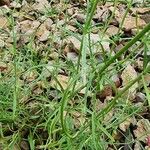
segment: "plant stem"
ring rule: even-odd
[[[119,57],[126,51],[129,49],[127,48],[129,48],[138,41],[141,37],[145,35],[145,33],[149,31],[150,29],[150,23],[140,32],[130,41],[120,50],[114,55],[116,56],[114,56],[109,60],[107,61],[103,67],[99,70],[99,74],[98,81],[101,79],[102,75],[105,70],[105,69],[109,68],[107,67],[109,66]]]
[[[91,22],[92,19],[95,11],[98,3],[99,1],[100,0],[95,0],[95,3],[94,1],[89,15],[90,16],[86,15],[88,16],[87,19],[87,20],[84,27],[83,31],[83,35],[87,34],[88,33]]]
[[[128,84],[123,90],[118,93],[119,94],[115,96],[113,100],[112,98],[112,101],[106,106],[108,107],[106,107],[96,115],[96,118],[99,119],[105,115],[114,107],[117,102],[117,101],[130,87],[141,79],[143,75],[149,71],[150,69],[150,68],[147,68],[146,70],[142,72],[139,76]],[[78,134],[82,133],[89,125],[90,127],[91,121],[88,121],[84,127],[78,132]]]

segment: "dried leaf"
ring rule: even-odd
[[[11,11],[11,9],[6,5],[2,6],[0,8],[0,16],[5,15]]]
[[[121,82],[118,75],[116,74],[111,77],[111,78],[117,89],[118,88],[121,86]]]
[[[92,48],[92,53],[95,54],[100,52],[101,46],[102,45],[104,50],[108,52],[109,50],[110,52],[110,45],[109,47],[110,42],[109,41],[109,37],[106,35],[105,34],[102,38],[102,36],[98,34],[95,34],[91,33],[90,36],[91,48],[92,46],[91,50]],[[69,36],[66,41],[69,45],[70,43],[74,49],[74,50],[78,52],[80,49],[81,42],[75,37],[73,36]],[[90,51],[88,46],[87,49],[87,54],[90,54]],[[101,45],[99,43],[100,41]]]
[[[66,28],[69,30],[74,32],[78,30],[73,26],[71,25],[66,25]]]
[[[27,73],[23,75],[23,79],[28,83],[32,82],[33,81],[37,78],[38,75],[36,71],[31,71],[27,72]]]
[[[101,99],[99,100],[103,100],[108,96],[112,96],[113,95],[113,91],[111,86],[109,85],[105,85],[107,86],[104,86],[103,90],[98,94],[96,95]]]
[[[23,150],[29,150],[30,149],[29,145],[27,141],[21,141],[20,144],[20,148]]]
[[[136,3],[140,4],[144,3],[144,0],[133,0],[132,3],[135,3],[138,4]]]
[[[68,52],[67,55],[68,60],[70,60],[74,63],[76,63],[78,59],[78,55],[74,52]]]
[[[101,18],[101,17],[106,10],[107,9],[100,8],[98,7],[94,16],[92,17],[95,19],[99,20],[100,22]]]
[[[40,12],[40,13],[44,13],[46,9],[46,8],[50,7],[49,2],[46,0],[36,0],[36,2],[33,6],[34,10],[36,10]]]
[[[122,134],[117,130],[114,130],[112,134],[113,138],[116,140],[120,140],[122,138]],[[113,148],[113,150],[114,150],[114,149]]]
[[[144,74],[144,80],[147,86],[150,84],[150,74],[148,72],[145,76]]]
[[[141,18],[142,19],[147,23],[149,23],[150,21],[150,13],[149,13],[142,15]]]
[[[64,90],[67,89],[70,78],[70,77],[63,75],[59,74],[57,77],[57,82],[55,79],[51,80],[51,82],[50,83],[52,87],[57,89],[57,90],[61,91],[61,89],[60,84]],[[79,82],[77,82],[75,88],[78,89],[83,85]],[[85,91],[87,90],[83,89],[80,91],[79,90],[79,94],[85,94]],[[92,94],[88,91],[88,93],[86,94],[90,95]],[[58,83],[59,81],[60,85]]]
[[[123,70],[121,77],[123,82],[123,87],[127,85],[136,78],[137,78],[137,73],[133,67],[129,64],[130,65],[126,65],[128,66]],[[126,93],[129,98],[130,100],[131,98],[131,100],[135,98],[136,91],[138,87],[138,83],[136,82],[135,84],[131,86],[127,93]]]
[[[53,23],[53,21],[49,18],[47,18],[44,22],[44,24],[47,30],[50,30]]]
[[[141,8],[142,7],[139,8],[135,7],[137,8],[131,8],[131,11],[134,12],[132,13],[136,15],[136,13],[141,14],[149,13],[150,12],[150,8],[149,7]]]
[[[69,36],[67,39],[68,42],[72,44],[75,49],[75,50],[79,51],[81,42],[75,37],[73,36]]]
[[[43,34],[39,37],[39,41],[43,42],[48,40],[50,33],[48,30],[45,30]]]
[[[135,63],[135,67],[142,71],[143,69],[143,61],[140,57],[136,59]]]
[[[39,41],[43,41],[41,42],[46,41],[47,41],[50,34],[50,31],[48,31],[45,24],[42,24],[39,28],[37,32],[36,33],[37,38],[38,36]]]
[[[147,139],[146,143],[150,149],[150,136],[148,136]]]
[[[43,89],[40,88],[42,87],[35,86],[32,90],[35,95],[39,95],[43,93]]]
[[[21,37],[22,43],[26,43],[29,42],[29,41],[31,37],[34,33],[36,29],[40,26],[40,22],[36,20],[34,21],[29,20],[25,20],[21,22],[20,21],[19,27],[20,25],[21,33],[23,33]]]
[[[72,114],[74,118],[74,124],[76,128],[78,128],[82,125],[83,125],[86,120],[86,119],[85,115],[81,114],[82,113],[75,111],[77,112],[73,112]]]
[[[69,80],[69,77],[67,76],[62,75],[58,75],[57,78],[58,82],[59,80],[60,85],[55,81],[57,80],[52,80],[50,83],[52,87],[56,88],[61,91],[61,89],[60,84],[64,90],[67,89]]]
[[[113,36],[117,34],[119,29],[118,27],[111,25],[110,25],[107,30],[106,32],[109,36]]]
[[[43,77],[45,77],[46,78],[51,76],[53,71],[55,70],[54,63],[53,61],[49,61],[48,64],[45,65],[45,67],[43,67],[42,73],[41,73]],[[61,72],[61,70],[58,71]]]
[[[110,10],[106,7],[103,7],[99,8],[98,6],[96,13],[93,18],[97,20],[98,22],[102,21],[105,22],[108,18],[110,14]]]
[[[73,7],[68,9],[67,8],[67,12],[69,16],[72,16],[74,13],[74,8]]]
[[[128,31],[135,28],[140,27],[138,28],[143,28],[146,24],[144,20],[143,19],[130,16],[127,16],[125,19],[125,20],[122,27],[127,31]],[[117,16],[117,21],[118,21],[120,25],[122,21],[122,16],[118,17]]]
[[[4,29],[8,27],[9,23],[8,25],[8,21],[6,17],[2,16],[0,16],[0,29]]]
[[[150,146],[145,146],[145,150],[150,150]]]
[[[101,33],[99,34],[95,34],[91,33],[90,36],[91,43],[94,45],[93,53],[95,53],[99,52],[98,47],[100,48],[98,41],[99,42],[100,42],[103,47],[104,50],[108,52],[109,50],[110,52],[110,47],[109,46],[110,42],[109,41],[109,37],[106,35],[102,35]]]
[[[109,121],[110,123],[110,121],[114,115],[114,109],[110,110],[107,114],[106,116],[105,114],[104,120],[103,120],[106,125]],[[106,103],[106,105],[107,105],[107,104]]]
[[[137,129],[136,129],[133,131],[136,138],[140,141],[142,141],[146,143],[147,141],[147,139],[150,135],[150,123],[148,119],[140,119],[137,123]]]
[[[86,18],[87,17],[83,14],[77,13],[76,16],[77,21],[81,22],[79,23],[84,23]]]
[[[135,145],[134,146],[134,150],[141,150],[141,145],[139,141],[136,141]]]
[[[109,10],[113,13],[114,11],[114,14],[115,18],[120,17],[122,14],[123,16],[123,11],[120,12],[118,8],[117,9],[113,6],[112,6],[108,8],[110,9]]]
[[[0,48],[2,48],[6,45],[5,44],[4,40],[0,39]]]
[[[137,94],[136,92],[136,96],[135,99],[136,97],[136,102],[144,102],[146,98],[145,94],[144,94],[140,92],[138,92]]]
[[[10,0],[0,0],[0,6],[6,5],[9,6],[10,4]]]
[[[0,72],[2,72],[8,68],[6,64],[4,62],[0,62]]]
[[[132,122],[133,122],[132,119],[133,118],[127,118],[127,119],[120,124],[119,123],[119,127],[122,131],[126,132],[126,131],[129,127]]]
[[[32,27],[32,21],[30,20],[25,20],[21,22],[20,23],[21,32],[24,33],[31,29]]]
[[[18,2],[14,1],[10,3],[10,7],[14,8],[18,8],[16,9],[21,8],[22,5]]]
[[[58,59],[59,58],[59,54],[56,52],[50,52],[52,53],[48,56],[54,60]]]

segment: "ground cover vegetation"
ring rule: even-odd
[[[1,0],[0,3],[0,150],[34,150],[38,149],[47,150],[133,150],[150,150],[150,67],[149,63],[150,57],[150,0],[144,0],[59,0]]]

